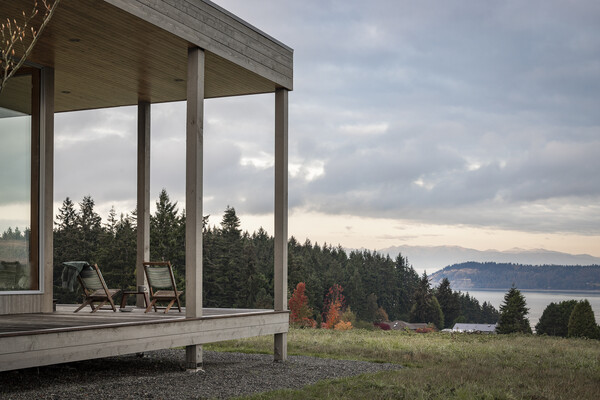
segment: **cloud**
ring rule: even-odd
[[[219,4],[295,49],[295,91],[290,94],[290,165],[289,200],[291,209],[380,218],[408,219],[416,222],[494,227],[530,231],[600,233],[600,182],[598,178],[600,142],[600,39],[597,34],[600,6],[594,1],[567,3],[558,1],[444,2],[375,1],[368,6],[358,1],[323,1],[287,2],[264,0],[257,4],[239,0],[219,0]],[[273,212],[273,96],[262,95],[206,101],[204,134],[205,208],[209,213],[220,213],[228,203],[244,214],[261,214]],[[135,109],[122,109],[57,117],[57,196],[92,194],[101,202],[135,197]],[[175,199],[184,200],[185,170],[185,107],[180,103],[153,106],[152,179],[153,195],[165,186]]]

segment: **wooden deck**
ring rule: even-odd
[[[0,316],[0,371],[10,370],[66,362],[148,351],[181,346],[195,345],[254,336],[286,333],[288,329],[288,313],[269,310],[243,309],[203,309],[203,318],[185,318],[185,312],[171,311],[167,314],[159,311],[145,314],[143,309],[134,309],[130,312],[103,310],[93,314],[86,309],[74,314],[75,305],[60,305],[53,314],[21,314]]]

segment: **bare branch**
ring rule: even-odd
[[[26,60],[30,55],[40,36],[52,17],[60,1],[56,0],[51,4],[46,0],[42,0],[43,5],[42,10],[44,13],[42,22],[37,29],[29,25],[39,12],[38,4],[37,0],[34,3],[31,13],[28,16],[24,11],[22,12],[23,22],[21,26],[14,18],[12,22],[8,17],[6,22],[1,25],[2,40],[0,50],[0,72],[2,75],[0,78],[0,94],[6,86],[8,80],[13,77],[18,70],[22,67]],[[19,42],[22,47],[22,55],[16,58],[15,46]],[[31,34],[31,42],[26,46],[26,38]]]

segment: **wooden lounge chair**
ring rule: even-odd
[[[115,312],[117,310],[114,302],[113,297],[120,292],[120,289],[108,289],[108,288],[98,267],[96,264],[92,265],[89,264],[83,267],[77,278],[83,289],[84,293],[84,302],[73,312],[77,312],[89,304],[92,309],[92,314],[108,303],[111,309]],[[95,301],[99,303],[95,308],[94,306]]]
[[[182,312],[179,296],[184,292],[177,290],[172,267],[169,261],[162,261],[160,262],[144,262],[143,265],[148,282],[151,301],[145,311],[147,313],[153,308],[157,312],[157,302],[168,302],[164,312],[167,313],[176,302],[179,312]]]

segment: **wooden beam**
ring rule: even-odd
[[[203,138],[204,100],[205,54],[201,48],[189,48],[188,53],[187,97],[186,152],[186,295],[186,318],[196,318],[202,316],[202,246],[203,174]],[[188,369],[201,368],[202,360],[202,348],[198,345],[186,346],[186,365]]]
[[[147,284],[142,263],[150,260],[150,143],[151,139],[150,134],[151,107],[150,103],[141,100],[138,104],[138,136],[137,181],[137,245],[136,268],[136,284],[147,286]],[[144,296],[138,295],[136,301],[136,307],[145,307]]]
[[[274,305],[275,311],[287,311],[287,291],[288,257],[287,249],[288,235],[288,89],[278,89],[275,94],[275,195],[274,218]],[[285,361],[287,357],[287,333],[275,334],[274,343],[274,356],[276,361]]]

